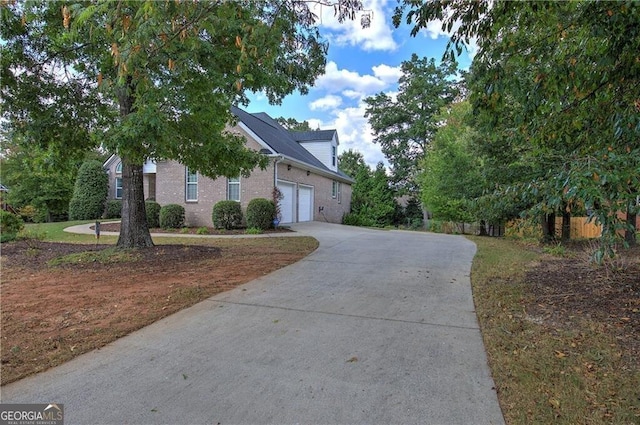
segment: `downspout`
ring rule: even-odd
[[[275,157],[274,164],[274,183],[272,191],[274,199],[273,200],[275,204],[276,202],[275,208],[276,206],[276,211],[277,213],[279,207],[278,206],[279,201],[275,198],[275,194],[276,192],[278,175],[277,170],[278,165],[284,158],[279,155]],[[279,216],[275,218],[279,220],[280,217]],[[274,222],[275,224],[275,219]]]
[[[274,158],[276,158],[274,162],[274,187],[277,187],[277,177],[278,179],[277,168],[278,164],[284,159],[282,156],[279,155]]]

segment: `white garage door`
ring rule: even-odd
[[[294,193],[294,185],[290,183],[278,182],[277,186],[283,196],[283,198],[280,202],[281,223],[290,223],[294,222],[294,208],[295,204]]]
[[[305,222],[312,221],[313,213],[313,188],[309,186],[299,186],[298,195],[299,206],[298,211],[298,218],[300,222]]]

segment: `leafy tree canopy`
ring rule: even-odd
[[[420,2],[404,0],[398,7],[394,18],[397,25],[404,20],[415,25],[414,32],[426,26],[431,19],[442,19],[444,29],[449,30],[456,26],[448,51],[451,56],[475,38],[479,48],[473,64],[472,101],[484,135],[496,131],[505,138],[499,144],[512,146],[511,152],[523,154],[514,162],[533,164],[534,173],[505,190],[514,190],[531,205],[530,211],[541,213],[563,210],[567,204],[580,203],[604,226],[603,241],[609,247],[623,226],[616,213],[622,210],[637,212],[636,198],[640,188],[640,98],[637,91],[640,81],[640,5],[636,2],[512,2],[508,1],[476,2],[465,0]]]
[[[367,106],[365,115],[369,120],[374,133],[374,142],[380,145],[382,150],[390,164],[393,181],[398,187],[415,193],[417,189],[415,181],[418,163],[424,156],[439,125],[434,119],[442,107],[453,101],[459,92],[457,85],[453,78],[456,74],[457,63],[447,60],[437,65],[434,59],[420,58],[414,53],[410,60],[402,63],[402,76],[399,80],[398,94],[395,98],[383,93],[364,99]]]
[[[305,120],[305,121],[300,122],[293,118],[288,118],[280,117],[275,120],[285,128],[292,131],[311,131],[315,130],[311,128],[309,122]]]
[[[354,178],[362,171],[370,170],[365,161],[362,153],[351,149],[350,149],[340,154],[338,158],[339,169],[351,177]]]
[[[481,165],[478,157],[474,155],[470,148],[475,132],[470,125],[471,107],[468,102],[460,102],[443,109],[436,118],[442,123],[435,136],[426,156],[422,162],[422,171],[419,177],[422,201],[429,211],[433,213],[435,218],[461,222],[471,222],[474,218],[471,213],[471,206],[475,198],[481,195],[484,188],[480,170]]]
[[[123,159],[123,219],[118,247],[152,246],[145,218],[142,182],[142,164],[148,159],[174,159],[209,177],[246,175],[257,166],[265,166],[265,158],[246,148],[242,137],[223,131],[232,118],[229,111],[231,104],[246,103],[245,91],[262,91],[275,104],[296,89],[303,94],[324,69],[327,44],[320,35],[308,2],[294,1],[213,2],[130,0],[99,0],[92,2],[33,1],[4,4],[1,9],[1,57],[3,118],[11,129],[24,135],[26,143],[53,147],[62,152],[85,151],[101,143],[110,151],[118,154]],[[359,0],[340,0],[334,4],[339,21],[355,18],[355,11],[363,9]]]

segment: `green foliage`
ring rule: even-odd
[[[200,235],[204,235],[209,234],[209,231],[207,227],[199,227],[196,231],[197,234]]]
[[[280,117],[275,120],[285,128],[291,131],[311,131],[313,130],[310,126],[308,121],[304,121],[300,122],[293,118],[288,118]]]
[[[229,230],[240,227],[242,225],[243,217],[241,206],[238,202],[227,200],[225,201],[220,201],[214,205],[212,213],[212,220],[216,229],[224,229]]]
[[[407,202],[407,204],[404,210],[404,216],[411,221],[416,220],[423,220],[423,213],[421,205],[419,200],[415,197],[411,197]]]
[[[564,257],[566,256],[566,252],[565,247],[560,243],[558,243],[551,246],[547,246],[543,247],[543,252],[557,257]]]
[[[122,213],[122,200],[108,200],[106,204],[106,209],[104,217],[107,219],[120,218]]]
[[[263,233],[263,229],[255,227],[250,227],[245,230],[246,235],[247,234],[251,234],[254,235],[261,234]]]
[[[355,178],[356,182],[352,187],[351,212],[343,217],[343,223],[352,225],[374,227],[384,227],[393,224],[396,213],[396,208],[395,193],[391,187],[383,164],[379,163],[373,172],[366,166],[359,166]]]
[[[263,230],[269,229],[273,227],[273,222],[276,213],[276,209],[273,201],[262,198],[254,198],[248,204],[246,212],[246,223],[248,228],[257,228]]]
[[[442,233],[443,231],[443,221],[433,219],[428,221],[427,230],[436,233]]]
[[[233,120],[230,110],[232,105],[248,103],[247,92],[264,92],[271,103],[277,103],[295,90],[304,94],[324,70],[328,45],[319,34],[317,19],[309,4],[302,2],[184,2],[130,1],[116,5],[111,1],[70,1],[64,4],[42,0],[29,2],[10,2],[2,7],[2,109],[7,128],[23,134],[26,146],[36,145],[71,155],[100,146],[119,154],[123,161],[123,188],[129,208],[124,209],[126,225],[121,232],[118,247],[146,246],[151,243],[147,226],[140,217],[144,200],[141,180],[131,177],[140,174],[144,161],[150,158],[174,159],[207,177],[247,175],[258,166],[265,167],[268,159],[245,146],[243,137],[225,130]],[[362,4],[357,1],[335,6],[339,20],[354,19]]]
[[[482,194],[483,184],[479,159],[471,152],[471,143],[475,135],[470,125],[471,109],[469,102],[460,102],[443,109],[440,114],[436,116],[436,120],[443,123],[436,132],[427,155],[422,162],[422,170],[418,178],[421,186],[421,195],[422,201],[435,218],[446,221],[463,222],[469,222],[474,221],[472,203],[475,198]]]
[[[35,250],[41,249],[41,243],[47,238],[46,232],[39,232],[33,229],[30,229],[25,227],[17,234],[17,239],[23,242],[28,248],[28,249]]]
[[[161,228],[168,229],[176,229],[184,227],[185,215],[185,210],[183,206],[176,204],[167,204],[169,205],[162,206],[159,213],[159,224]]]
[[[19,232],[21,231],[24,226],[22,219],[18,216],[8,212],[4,210],[0,210],[0,242],[6,242],[14,240]]]
[[[68,207],[73,191],[73,186],[80,163],[73,159],[62,160],[57,153],[49,150],[43,149],[36,145],[25,146],[24,138],[12,133],[6,133],[3,141],[0,159],[0,173],[2,181],[10,190],[2,200],[15,208],[21,209],[31,205],[35,210],[35,215],[28,214],[27,220],[38,222],[66,220],[68,216]]]
[[[365,162],[363,154],[357,151],[350,149],[339,155],[338,159],[338,163],[341,171],[353,178],[357,176],[359,172],[363,171],[367,172],[369,168]]]
[[[149,228],[156,228],[160,227],[160,212],[161,208],[160,204],[154,201],[146,201],[145,204],[146,217]]]
[[[103,214],[108,193],[108,177],[100,162],[96,161],[87,161],[82,164],[78,172],[73,194],[69,206],[69,216],[70,220],[76,220],[95,219],[100,218]]]
[[[27,205],[23,207],[18,209],[18,212],[22,219],[26,222],[36,222],[37,218],[39,214],[36,208],[32,205]]]
[[[399,80],[398,94],[395,99],[383,92],[364,100],[367,105],[365,116],[368,118],[374,133],[374,143],[379,144],[391,166],[392,182],[399,187],[408,190],[411,193],[417,193],[415,178],[419,162],[423,159],[439,125],[435,118],[443,107],[453,101],[460,92],[453,77],[457,71],[457,63],[450,61],[444,61],[437,66],[434,59],[419,58],[414,53],[410,60],[402,62],[402,76]]]
[[[599,258],[613,253],[612,247],[628,229],[617,213],[633,205],[640,189],[640,124],[637,88],[640,84],[640,62],[636,59],[640,46],[640,5],[636,2],[525,2],[516,7],[507,1],[469,3],[463,1],[418,3],[403,1],[393,20],[398,25],[406,11],[408,21],[416,23],[415,33],[432,19],[445,17],[443,26],[450,28],[456,24],[450,47],[450,53],[472,37],[476,37],[479,48],[472,67],[470,86],[478,127],[486,141],[478,146],[486,161],[487,171],[499,179],[488,178],[496,186],[495,201],[505,194],[510,199],[518,199],[521,214],[540,216],[569,210],[586,208],[592,218],[603,225]]]

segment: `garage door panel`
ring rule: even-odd
[[[299,193],[298,201],[299,205],[298,212],[298,218],[300,222],[305,222],[312,221],[313,203],[313,188],[308,186],[300,186],[298,191]]]
[[[283,197],[280,201],[280,207],[281,219],[280,219],[282,223],[290,223],[294,222],[294,207],[295,203],[294,196],[294,185],[289,183],[278,182],[277,186],[281,193],[282,193]]]

